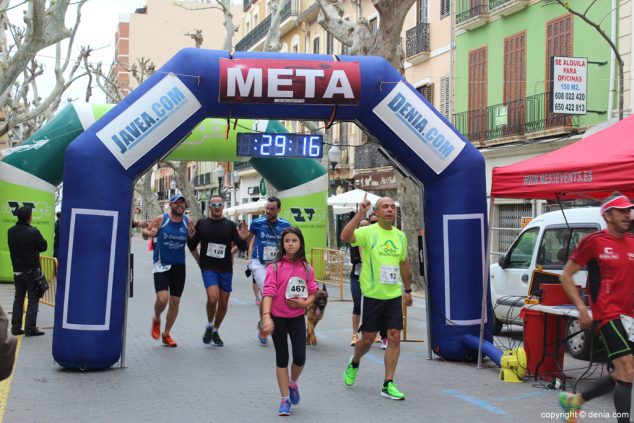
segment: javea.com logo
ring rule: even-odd
[[[130,167],[154,147],[178,128],[181,124],[195,113],[201,106],[198,100],[186,86],[174,74],[169,74],[98,132],[97,136],[126,169]]]

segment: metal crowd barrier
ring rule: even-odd
[[[57,286],[57,274],[58,262],[56,257],[40,256],[40,265],[42,273],[44,274],[49,284],[49,289],[40,300],[40,303],[55,307],[55,297]]]
[[[344,300],[343,282],[344,252],[339,250],[318,248],[311,248],[310,261],[311,265],[314,269],[315,273],[315,280],[318,284],[322,283],[324,284],[338,286],[339,288],[340,301]]]

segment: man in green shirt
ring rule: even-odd
[[[384,359],[385,367],[385,377],[381,395],[394,400],[404,400],[404,394],[398,390],[393,380],[400,352],[400,341],[403,325],[402,302],[408,306],[412,305],[410,267],[407,257],[407,241],[403,232],[392,226],[396,215],[396,206],[394,200],[388,197],[383,197],[376,201],[375,213],[379,218],[378,224],[357,228],[360,221],[369,209],[371,204],[367,197],[360,203],[358,211],[341,232],[341,239],[353,246],[363,247],[363,263],[360,281],[362,296],[362,321],[361,326],[362,338],[356,343],[354,353],[343,376],[345,384],[350,387],[354,384],[362,356],[368,352],[382,324],[386,326],[389,340]]]

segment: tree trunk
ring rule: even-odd
[[[138,186],[142,201],[143,211],[143,218],[146,220],[150,220],[157,216],[162,214],[163,212],[159,206],[156,197],[152,191],[151,186],[153,172],[151,168],[142,178]]]
[[[422,203],[420,186],[412,181],[409,177],[404,177],[397,171],[395,171],[397,186],[397,199],[400,204],[401,228],[406,236],[408,244],[408,251],[407,255],[410,262],[412,284],[416,285],[416,290],[423,290],[422,278],[419,271],[420,265],[420,260],[418,250],[418,237],[423,227],[423,222],[421,212],[421,207]]]

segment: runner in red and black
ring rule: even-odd
[[[583,329],[591,328],[594,320],[597,325],[614,369],[610,374],[599,379],[587,389],[575,394],[561,392],[559,398],[560,403],[566,413],[566,421],[571,422],[576,421],[581,405],[594,398],[613,392],[617,422],[630,422],[630,415],[632,383],[634,379],[634,334],[634,299],[634,235],[628,232],[631,213],[634,206],[627,197],[619,193],[614,193],[602,203],[601,212],[607,223],[607,229],[589,234],[581,240],[565,266],[560,279],[568,296],[579,311],[579,323]],[[571,277],[585,266],[588,270],[588,281],[592,318]]]

